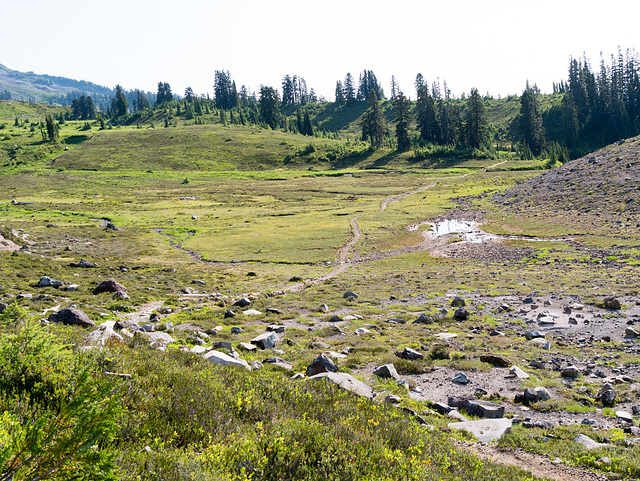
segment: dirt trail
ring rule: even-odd
[[[386,198],[381,202],[379,210],[372,214],[361,214],[355,217],[349,219],[352,235],[350,241],[340,248],[337,253],[337,264],[332,271],[324,275],[310,280],[304,283],[300,283],[289,286],[282,290],[284,292],[299,292],[308,286],[320,284],[345,272],[351,267],[352,262],[350,258],[352,250],[361,239],[362,235],[358,222],[359,219],[368,215],[373,215],[383,213],[391,203],[400,201],[404,198],[427,190],[436,186],[438,182],[434,182],[417,189]]]
[[[137,311],[130,313],[118,314],[119,317],[126,319],[137,324],[144,322],[149,321],[149,317],[152,312],[157,309],[161,307],[164,303],[164,301],[151,301],[141,306]]]
[[[548,457],[526,452],[522,450],[508,449],[503,449],[493,445],[470,443],[460,441],[455,443],[457,447],[473,454],[483,459],[487,459],[500,464],[519,467],[527,471],[531,472],[534,476],[559,481],[606,481],[609,479],[606,475],[575,467],[560,463],[554,464]]]

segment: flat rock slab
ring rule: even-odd
[[[434,337],[440,340],[450,340],[455,338],[459,336],[458,335],[454,333],[437,333],[439,334],[435,334]]]
[[[474,435],[479,442],[488,443],[500,438],[501,436],[509,431],[512,425],[512,421],[510,419],[503,418],[499,419],[485,419],[474,421],[451,423],[448,424],[448,428],[464,430]]]
[[[224,366],[230,365],[237,367],[241,367],[247,370],[251,370],[251,368],[245,360],[241,359],[236,359],[226,354],[215,350],[211,350],[202,357],[210,362],[217,365]]]
[[[254,338],[249,342],[256,345],[262,349],[270,349],[276,346],[279,340],[277,334],[273,332],[266,332]]]
[[[574,443],[575,442],[582,445],[588,450],[595,449],[603,447],[609,447],[609,445],[603,443],[599,443],[587,436],[582,434],[578,434],[574,439]]]
[[[373,389],[363,382],[346,373],[326,372],[317,374],[308,378],[309,380],[326,379],[336,384],[346,390],[350,391],[359,396],[371,399],[374,397]]]
[[[495,402],[487,401],[469,400],[465,408],[466,412],[471,415],[481,417],[487,419],[494,419],[503,418],[505,411],[505,407]]]

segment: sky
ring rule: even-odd
[[[619,48],[640,50],[639,0],[610,0],[601,3],[590,0],[396,0],[390,1],[368,0],[218,0],[31,0],[5,2],[0,19],[0,63],[11,69],[67,77],[113,87],[118,83],[125,88],[156,92],[158,81],[170,83],[173,92],[182,95],[187,86],[199,94],[212,94],[215,70],[228,70],[239,89],[243,84],[255,92],[262,84],[280,89],[285,74],[302,76],[316,93],[332,101],[337,80],[343,80],[348,71],[357,80],[362,70],[372,70],[388,96],[393,75],[405,95],[415,99],[414,79],[420,72],[429,84],[440,78],[457,97],[473,88],[496,97],[522,93],[528,80],[545,92],[552,92],[553,82],[566,80],[569,58],[587,56],[597,71],[602,51],[607,64]]]

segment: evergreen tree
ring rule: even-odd
[[[296,102],[295,93],[295,89],[294,82],[291,76],[287,74],[284,78],[282,84],[282,104],[285,105],[293,104]]]
[[[536,86],[530,87],[527,81],[526,88],[520,99],[520,112],[518,120],[521,140],[527,145],[534,156],[541,155],[545,145],[545,134],[541,112],[538,97],[539,92]]]
[[[157,88],[156,105],[162,105],[168,102],[173,101],[173,94],[170,85],[167,83],[159,82]]]
[[[238,100],[239,102],[238,93],[235,84],[232,80],[228,71],[215,70],[214,87],[215,102],[216,108],[228,110],[238,106]]]
[[[344,89],[342,84],[339,80],[336,82],[335,95],[335,103],[339,105],[344,103],[345,102]]]
[[[311,136],[315,135],[314,134],[312,123],[311,123],[309,114],[307,109],[305,107],[303,122],[302,127],[303,125],[303,131],[304,135]]]
[[[45,118],[47,136],[49,141],[53,143],[59,141],[59,127],[51,114],[47,114]]]
[[[440,128],[434,99],[429,93],[427,86],[421,81],[418,85],[416,106],[417,126],[420,132],[421,138],[425,141],[435,143],[439,143],[440,139],[439,136]]]
[[[261,86],[260,91],[260,98],[259,102],[260,116],[262,121],[274,130],[278,128],[280,120],[279,102],[280,103],[277,91],[271,87]]]
[[[348,103],[352,102],[356,100],[356,94],[354,82],[352,75],[348,72],[345,77],[344,84],[343,83],[344,89],[343,95],[346,102]]]
[[[382,88],[379,83],[373,71],[368,70],[364,70],[360,76],[359,83],[359,87],[357,95],[357,101],[368,101],[369,99],[370,92],[373,91],[376,93],[376,98],[380,99],[384,98],[384,94]]]
[[[408,130],[408,127],[410,104],[408,100],[401,91],[397,91],[394,100],[395,114],[397,147],[399,151],[408,151],[411,147],[411,142]]]
[[[187,87],[185,90],[184,99],[185,97],[186,102],[191,103],[194,101],[195,95],[193,90],[191,87]]]
[[[298,133],[303,134],[304,132],[303,120],[301,110],[302,109],[298,106],[296,110],[296,126]]]
[[[384,137],[386,129],[383,115],[376,93],[372,90],[369,95],[369,107],[364,113],[361,122],[363,140],[369,140],[373,148],[378,148],[382,147],[384,141]]]
[[[482,149],[488,145],[488,121],[485,106],[481,96],[476,88],[472,88],[469,98],[467,100],[467,114],[465,123],[467,144],[470,148]]]

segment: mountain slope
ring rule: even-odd
[[[0,64],[0,94],[10,93],[10,100],[19,100],[37,103],[45,103],[68,104],[67,98],[68,94],[75,94],[79,92],[86,95],[91,95],[94,99],[106,99],[113,95],[113,89],[82,80],[80,81],[63,77],[36,74],[32,72],[19,72]]]
[[[493,201],[523,211],[534,209],[564,210],[579,214],[604,215],[609,222],[615,216],[617,221],[639,221],[640,207],[640,136],[620,141],[540,175],[494,196]]]

